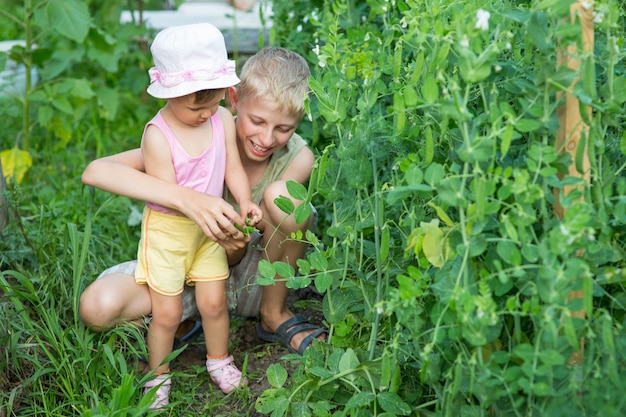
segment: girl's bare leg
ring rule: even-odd
[[[229,333],[230,325],[226,293],[226,280],[209,282],[196,282],[196,300],[198,308],[202,318],[202,322],[206,343],[207,355],[213,357],[220,357],[226,355],[228,351]]]
[[[171,353],[174,340],[174,336],[180,322],[182,315],[182,305],[181,296],[165,296],[150,290],[152,301],[152,319],[149,326],[147,337],[149,360],[148,360],[150,369],[154,369],[156,374],[161,374],[169,371],[169,363],[162,364],[163,360]]]

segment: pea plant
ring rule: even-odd
[[[257,411],[274,416],[403,415],[471,416],[612,415],[624,408],[622,373],[626,339],[621,331],[625,308],[624,234],[626,222],[626,137],[623,108],[626,101],[626,78],[623,5],[611,0],[582,4],[586,11],[593,7],[595,47],[586,53],[579,19],[570,15],[571,1],[466,1],[371,0],[367,1],[299,1],[274,11],[288,23],[274,30],[287,47],[305,52],[313,68],[311,116],[322,148],[307,194],[321,213],[317,236],[308,236],[315,249],[299,266],[301,274],[268,267],[265,279],[279,272],[293,288],[313,283],[324,295],[323,310],[330,333],[329,343],[312,346],[303,357],[287,357],[298,365],[289,379],[285,365],[274,364],[266,375],[272,387],[257,400]],[[588,129],[573,157],[556,145],[564,94],[571,94],[580,101],[582,118]],[[579,72],[559,63],[559,49],[571,45],[582,65]],[[590,183],[568,173],[571,165],[582,171],[585,148],[591,164]],[[554,214],[557,200],[566,209],[563,217]]]

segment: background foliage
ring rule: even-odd
[[[571,92],[593,109],[588,142],[592,168],[592,186],[561,200],[568,210],[563,220],[553,214],[554,195],[579,180],[565,175],[572,160],[554,147],[561,94],[577,75],[557,65],[557,46],[582,41],[579,27],[566,21],[570,1],[326,0],[275,2],[271,43],[299,51],[312,64],[311,118],[300,127],[319,155],[308,193],[321,213],[317,236],[306,236],[316,248],[299,266],[302,277],[277,265],[263,265],[263,283],[271,282],[277,269],[294,289],[311,283],[324,293],[324,316],[331,332],[330,344],[317,344],[302,357],[290,357],[297,370],[289,376],[286,364],[273,364],[267,373],[271,388],[255,402],[258,413],[280,415],[595,416],[624,415],[625,332],[624,241],[626,218],[626,177],[624,5],[613,0],[595,2],[595,50],[584,58],[582,77]],[[7,39],[30,33],[35,49],[13,50],[10,57],[38,69],[41,79],[24,98],[4,97],[0,111],[6,126],[0,133],[0,150],[20,149],[32,156],[32,165],[20,183],[10,179],[6,188],[12,220],[0,239],[0,347],[0,406],[7,415],[140,415],[146,410],[136,394],[141,381],[128,370],[127,360],[138,353],[128,341],[141,335],[125,327],[100,335],[86,330],[76,316],[77,298],[84,285],[105,267],[132,256],[138,232],[123,221],[132,218],[132,202],[100,193],[92,195],[80,186],[80,173],[91,159],[135,146],[144,122],[159,104],[144,98],[150,32],[134,25],[119,25],[119,11],[133,2],[9,1],[10,13],[0,11],[0,34]],[[575,366],[569,360],[583,342],[584,360]],[[478,24],[480,10],[489,11],[488,27]],[[584,298],[567,299],[574,290],[584,290]],[[571,314],[583,310],[584,320]]]

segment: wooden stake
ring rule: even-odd
[[[572,157],[572,161],[576,161],[576,154],[579,146],[585,146],[582,162],[582,173],[577,170],[576,164],[572,164],[569,168],[569,175],[583,178],[586,184],[582,186],[565,186],[564,192],[565,196],[575,189],[581,189],[590,183],[590,164],[587,147],[589,127],[583,120],[580,113],[581,109],[579,100],[568,92],[565,96],[565,104],[558,109],[558,114],[560,125],[557,135],[556,145],[558,150],[569,153]],[[578,21],[582,24],[583,40],[583,51],[578,51],[577,45],[569,45],[559,50],[558,65],[566,65],[580,74],[581,58],[593,53],[594,33],[592,8],[593,2],[580,0],[572,4],[570,11],[570,20],[574,22]],[[569,361],[570,364],[578,364],[583,360],[584,344],[581,339],[581,349],[573,354]],[[557,216],[562,219],[565,214],[566,210],[560,203],[558,192],[554,209]],[[568,299],[583,298],[584,294],[582,290],[570,292]],[[585,310],[572,311],[572,317],[585,318]],[[591,108],[587,107],[584,111],[587,111],[587,120],[591,120],[592,115]],[[570,90],[580,80],[580,76],[573,81]],[[586,139],[581,144],[581,138]]]

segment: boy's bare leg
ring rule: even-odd
[[[297,270],[296,260],[303,258],[307,247],[305,243],[297,242],[290,240],[290,234],[300,229],[303,233],[310,228],[311,217],[308,222],[297,224],[293,216],[288,217],[273,203],[274,199],[280,195],[287,196],[289,195],[283,182],[274,183],[266,189],[261,206],[264,215],[261,223],[265,224],[263,232],[263,258],[272,262],[281,261],[288,263]],[[295,315],[287,307],[286,302],[289,291],[284,282],[278,282],[273,285],[263,287],[263,291],[260,309],[261,325],[266,331],[273,332],[283,323]],[[291,340],[292,349],[297,350],[304,338],[314,330],[306,330],[296,334]],[[317,338],[323,341],[326,335],[322,334]],[[296,206],[302,202],[294,200]],[[280,225],[277,231],[273,225]]]
[[[102,331],[122,323],[135,321],[139,323],[143,318],[151,313],[151,301],[148,286],[136,284],[134,276],[126,273],[112,273],[98,279],[88,286],[82,294],[80,300],[80,317],[85,324],[96,331]]]

